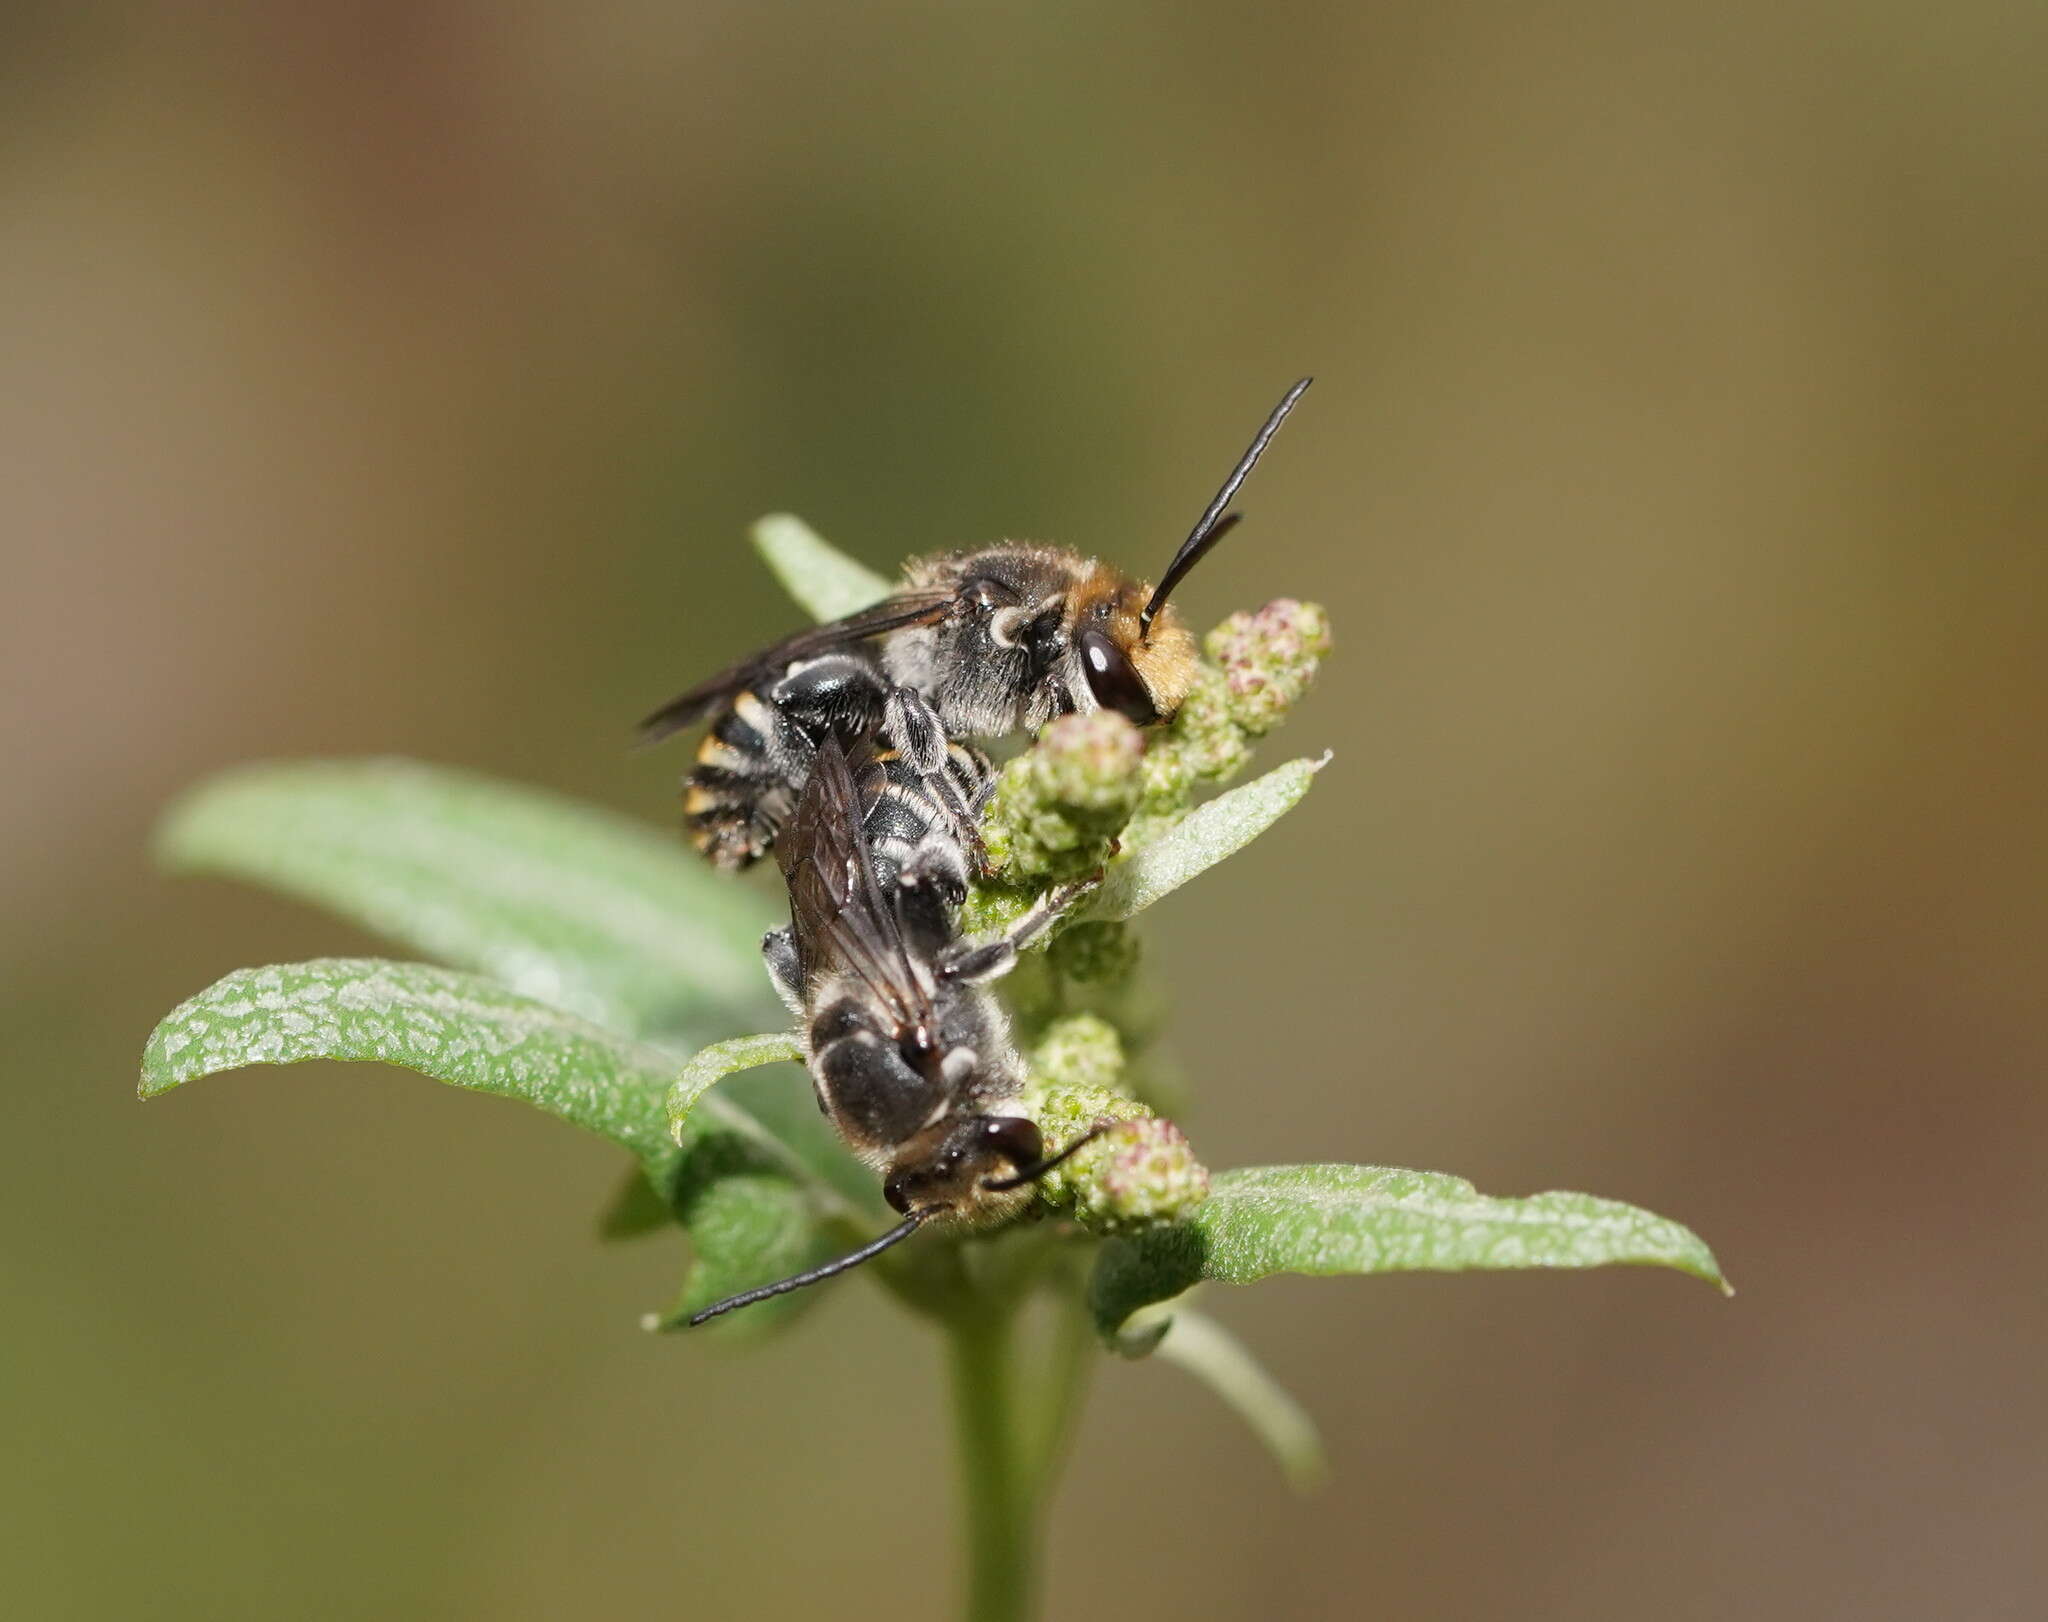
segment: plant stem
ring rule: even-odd
[[[966,1511],[967,1622],[1024,1622],[1037,1611],[1045,1513],[1095,1360],[1095,1338],[1076,1272],[1056,1248],[1041,1245],[1035,1250],[1012,1248],[1008,1268],[957,1294],[944,1314]],[[1024,1303],[1034,1295],[1050,1301],[1050,1341],[1020,1359],[1018,1333]],[[1029,1288],[1032,1273],[1041,1273],[1039,1291]],[[1035,1377],[1020,1380],[1020,1366]]]
[[[1035,1609],[1039,1547],[1039,1506],[1021,1440],[1013,1359],[1016,1306],[984,1298],[964,1305],[948,1321],[948,1351],[966,1516],[967,1622],[1026,1622]]]
[[[1096,1359],[1097,1344],[1092,1321],[1077,1283],[1070,1289],[1052,1289],[1054,1318],[1050,1343],[1041,1359],[1047,1372],[1034,1395],[1034,1423],[1029,1436],[1025,1464],[1033,1493],[1042,1501],[1049,1499],[1060,1472]]]

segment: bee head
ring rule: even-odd
[[[1197,667],[1196,641],[1171,607],[1163,607],[1147,626],[1144,620],[1145,587],[1097,566],[1097,579],[1085,583],[1078,595],[1093,606],[1081,614],[1074,636],[1074,652],[1093,707],[1116,711],[1140,727],[1171,719],[1187,696]]]
[[[1036,1123],[1021,1117],[976,1114],[939,1121],[907,1142],[891,1166],[882,1191],[890,1206],[903,1214],[943,1211],[955,1216],[992,1216],[1007,1213],[1030,1197],[1026,1186],[996,1191],[983,1186],[1015,1177],[1041,1164],[1043,1143]]]

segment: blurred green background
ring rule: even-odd
[[[1275,1283],[1209,1298],[1322,1417],[1335,1483],[1304,1504],[1207,1394],[1164,1365],[1106,1369],[1054,1524],[1051,1617],[1973,1618],[2036,1615],[2048,1573],[2043,1192],[2048,459],[2048,11],[2037,5],[828,6],[146,3],[14,5],[0,27],[0,544],[5,544],[4,1091],[1,1587],[21,1617],[949,1616],[951,1497],[936,1346],[856,1283],[758,1356],[636,1330],[675,1288],[679,1240],[601,1249],[591,1231],[619,1160],[540,1115],[371,1068],[252,1072],[138,1106],[134,1063],[154,1018],[231,966],[376,944],[263,895],[152,876],[144,840],[168,796],[249,757],[391,751],[469,765],[668,821],[682,753],[628,754],[630,722],[677,687],[793,622],[741,538],[756,513],[789,508],[871,562],[1002,535],[1058,538],[1155,571],[1284,383],[1320,379],[1245,495],[1249,522],[1181,594],[1198,624],[1283,593],[1328,604],[1340,650],[1278,746],[1337,759],[1281,830],[1154,916],[1152,958],[1174,985],[1197,1144],[1214,1164],[1336,1157],[1456,1171],[1499,1193],[1577,1186],[1688,1220],[1721,1251],[1737,1300],[1655,1273]]]

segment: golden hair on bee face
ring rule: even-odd
[[[1101,563],[1090,562],[1075,590],[1075,633],[1083,666],[1083,680],[1073,683],[1078,697],[1085,694],[1102,707],[1117,709],[1139,724],[1170,720],[1178,711],[1192,685],[1198,659],[1196,640],[1172,607],[1162,605],[1146,628],[1143,617],[1151,595],[1145,585]],[[1101,636],[1108,646],[1095,643],[1089,633]]]

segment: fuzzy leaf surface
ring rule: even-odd
[[[759,519],[752,528],[752,543],[786,591],[800,606],[821,622],[841,618],[882,599],[897,589],[897,583],[877,573],[826,542],[802,520],[790,514],[772,514]]]
[[[665,1099],[677,1060],[659,1048],[617,1035],[476,975],[424,965],[368,959],[328,959],[237,971],[179,1006],[155,1029],[145,1050],[140,1091],[148,1099],[204,1075],[250,1066],[318,1059],[387,1062],[462,1088],[519,1099],[615,1142],[639,1159],[644,1190],[617,1199],[606,1231],[619,1237],[675,1220],[690,1232],[694,1256],[682,1296],[687,1311],[723,1294],[795,1272],[830,1250],[831,1236],[867,1214],[837,1192],[801,1152],[768,1133],[737,1102],[724,1096],[705,1100],[678,1139],[670,1135]],[[763,1327],[790,1314],[780,1310],[755,1319]],[[843,1160],[835,1143],[822,1149]]]
[[[1210,1197],[1187,1222],[1105,1244],[1091,1280],[1091,1303],[1099,1329],[1114,1341],[1133,1311],[1176,1296],[1202,1280],[1244,1285],[1280,1273],[1322,1276],[1421,1270],[1580,1268],[1617,1264],[1667,1266],[1727,1288],[1709,1247],[1685,1227],[1636,1207],[1579,1193],[1551,1192],[1520,1198],[1484,1197],[1465,1179],[1443,1174],[1353,1165],[1303,1165],[1240,1169],[1216,1175]],[[1142,1356],[1150,1344],[1123,1345]]]
[[[821,1220],[817,1205],[751,1142],[727,1132],[695,1135],[678,1165],[672,1197],[676,1218],[690,1234],[692,1256],[676,1306],[667,1315],[650,1315],[642,1322],[649,1329],[680,1328],[696,1310],[728,1295],[789,1276],[825,1259],[833,1247],[833,1225]],[[812,1292],[798,1292],[736,1316],[748,1334],[768,1328],[812,1305]]]
[[[1160,835],[1110,865],[1107,877],[1087,907],[1088,917],[1117,922],[1128,919],[1250,843],[1303,798],[1324,761],[1291,761],[1198,807]]]
[[[408,1068],[454,1086],[527,1101],[556,1116],[613,1141],[647,1164],[663,1164],[673,1152],[661,1101],[673,1065],[663,1053],[476,975],[424,965],[375,959],[324,959],[236,971],[180,1005],[157,1026],[145,1048],[140,1093],[148,1099],[198,1077],[247,1066],[324,1059],[383,1062]]]
[[[721,880],[670,836],[600,810],[463,772],[399,760],[266,763],[234,770],[205,783],[175,806],[157,836],[158,856],[170,871],[235,876],[316,903],[426,956],[490,975],[516,991],[617,1028],[644,1033],[744,1019],[757,1024],[770,1008],[755,943],[774,916],[761,898]]]

